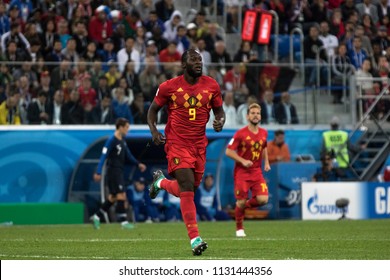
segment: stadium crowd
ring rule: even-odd
[[[312,50],[318,48],[323,50],[319,58],[332,66],[332,85],[340,84],[340,76],[354,69],[358,77],[381,77],[383,81],[363,83],[362,87],[366,93],[378,93],[387,83],[385,79],[389,78],[390,40],[390,8],[387,0],[276,0],[218,1],[201,0],[201,9],[190,18],[175,8],[174,0],[93,1],[87,0],[6,0],[0,2],[0,45],[1,49],[0,86],[0,124],[113,124],[116,118],[125,117],[133,124],[145,124],[147,109],[160,83],[181,73],[180,56],[188,47],[196,48],[202,55],[204,63],[204,73],[216,79],[225,94],[225,103],[232,125],[242,124],[238,109],[251,96],[256,98],[258,102],[265,102],[265,90],[259,78],[259,74],[250,64],[263,62],[263,49],[246,41],[242,41],[239,50],[233,54],[229,53],[225,36],[226,32],[239,32],[239,12],[249,9],[274,10],[279,20],[279,34],[288,34],[297,27],[304,31],[304,60],[309,66],[316,62],[316,55]],[[287,117],[270,115],[270,120],[279,123],[298,123],[290,104],[279,107]],[[217,15],[227,12],[227,25],[222,27],[208,18],[215,6]],[[376,107],[376,116],[381,117],[389,108],[388,101],[382,101]],[[317,67],[313,67],[312,71],[306,71],[308,85],[313,85]],[[334,103],[341,103],[340,90],[334,89]],[[327,76],[325,67],[321,72],[321,83],[326,82]],[[163,123],[166,119],[163,111],[158,122]],[[275,103],[281,105],[279,98]],[[242,9],[237,8],[243,3]]]

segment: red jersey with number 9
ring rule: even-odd
[[[183,75],[182,75],[164,82],[160,85],[154,100],[157,105],[162,106],[167,105],[168,115],[168,121],[165,130],[165,135],[168,143],[173,143],[181,145],[195,145],[204,147],[207,146],[206,129],[206,125],[209,119],[211,108],[222,107],[222,97],[219,85],[213,78],[206,76],[201,76],[196,84],[192,85],[185,80]]]
[[[262,155],[264,150],[267,146],[267,137],[268,133],[265,129],[259,128],[258,133],[255,134],[248,129],[248,126],[247,126],[237,131],[233,137],[230,141],[227,148],[231,149],[236,151],[239,156],[245,159],[254,162],[252,166],[248,168],[245,167],[239,163],[235,162],[234,173],[234,177],[239,176],[243,180],[255,180],[259,178],[262,174],[261,166],[262,164]]]

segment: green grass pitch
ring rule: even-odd
[[[0,227],[0,259],[7,260],[17,259],[30,260],[166,260],[184,260],[195,259],[212,260],[245,259],[268,260],[390,260],[390,219],[377,220],[308,221],[283,221],[277,220],[245,221],[247,238],[235,238],[235,225],[233,221],[225,222],[200,222],[199,227],[202,238],[209,244],[209,248],[200,256],[193,256],[183,222],[172,223],[138,224],[131,230],[121,229],[119,224],[103,224],[99,230],[93,229],[92,225],[62,225],[20,226]]]

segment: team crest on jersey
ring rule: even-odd
[[[175,157],[174,159],[173,157],[173,160],[174,164],[178,165],[180,162],[180,158]]]
[[[192,98],[191,96],[188,100],[188,104],[189,102],[190,107],[195,107],[198,101],[197,98],[196,98],[192,96]]]
[[[257,151],[260,147],[261,143],[257,142],[255,142],[253,146]]]

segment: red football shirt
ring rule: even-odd
[[[160,107],[167,105],[168,113],[168,121],[165,130],[166,142],[187,145],[194,145],[207,146],[207,139],[205,133],[206,125],[209,119],[211,108],[222,107],[222,97],[219,85],[215,80],[207,76],[201,76],[196,84],[192,85],[186,82],[183,75],[182,75],[164,82],[160,85],[154,100]]]
[[[239,176],[243,180],[255,180],[259,178],[262,174],[261,166],[262,164],[262,155],[264,150],[267,146],[267,138],[268,132],[264,129],[260,128],[257,134],[250,131],[247,126],[242,128],[235,133],[233,137],[228,144],[228,148],[236,151],[238,155],[247,160],[251,160],[253,164],[249,169],[236,162],[234,169],[234,177]]]

